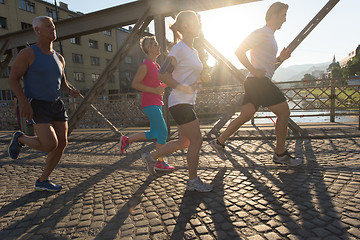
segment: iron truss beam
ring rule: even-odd
[[[136,23],[138,19],[142,17],[143,13],[149,8],[149,17],[160,16],[170,16],[179,11],[179,10],[192,9],[196,11],[202,11],[252,2],[261,1],[263,0],[141,0],[98,11],[72,18],[63,20],[56,22],[57,36],[58,41],[71,38],[73,37],[85,35]],[[24,30],[10,33],[0,36],[0,47],[4,45],[5,41],[9,39],[9,44],[5,50],[23,46],[27,43],[31,44],[38,40],[32,29]]]

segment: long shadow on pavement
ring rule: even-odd
[[[83,198],[90,189],[99,182],[104,179],[104,176],[108,176],[116,171],[132,164],[137,159],[130,161],[124,161],[121,159],[105,167],[95,174],[91,176],[73,188],[44,203],[40,208],[27,215],[23,218],[4,228],[0,231],[0,236],[4,235],[16,238],[27,234],[26,237],[30,237],[43,227],[48,227],[49,225],[53,227],[65,217],[79,198]],[[1,216],[5,215],[10,212],[31,202],[35,202],[41,198],[47,198],[54,193],[42,192],[32,192],[9,204],[1,208]],[[147,178],[137,192],[137,197],[142,192],[151,181]],[[76,150],[77,147],[70,147],[71,150]],[[21,226],[21,233],[19,230],[19,226]],[[63,200],[65,201],[59,201],[59,199]],[[35,225],[31,224],[35,222]],[[46,233],[47,235],[52,233]]]
[[[330,197],[326,189],[323,179],[322,173],[319,171],[320,167],[316,161],[316,157],[312,149],[311,142],[304,143],[303,140],[297,140],[295,145],[297,155],[305,156],[302,149],[305,148],[307,161],[307,165],[291,169],[279,165],[278,170],[284,170],[278,173],[280,180],[268,171],[269,167],[258,165],[244,153],[235,148],[230,147],[234,155],[240,156],[255,170],[263,169],[264,176],[286,194],[275,196],[272,190],[254,177],[248,167],[244,167],[239,164],[237,160],[228,155],[228,159],[232,162],[234,168],[240,170],[253,184],[256,189],[261,192],[264,198],[269,204],[272,210],[276,212],[283,225],[290,231],[290,233],[301,238],[318,237],[325,237],[335,234],[342,237],[342,239],[348,239],[341,227],[338,214],[335,210]],[[296,220],[293,216],[293,209],[289,211],[282,202],[278,198],[282,198],[287,196],[292,200],[299,210],[300,219]],[[314,205],[314,197],[311,193],[311,188],[314,184],[319,201],[320,213]],[[323,230],[326,226],[329,230]]]
[[[171,236],[171,240],[183,239],[185,235],[195,233],[187,233],[186,226],[193,219],[195,219],[192,224],[194,229],[200,234],[204,234],[204,232],[211,232],[215,235],[216,239],[241,239],[237,232],[236,232],[231,220],[224,202],[224,198],[225,192],[223,180],[226,169],[224,168],[217,173],[212,182],[214,189],[212,192],[206,193],[193,192],[187,190],[182,198],[182,201],[179,208],[179,215],[173,232]],[[197,211],[201,204],[204,204],[206,208],[206,212],[210,211],[213,225],[214,225],[214,229],[205,229],[204,225],[209,227],[209,223],[206,224],[198,222],[198,217],[196,217]],[[226,232],[222,231],[226,228]]]

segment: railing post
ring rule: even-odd
[[[330,122],[335,122],[335,79],[331,79],[331,87],[330,102],[331,106],[330,104]]]

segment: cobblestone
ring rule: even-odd
[[[360,239],[360,214],[360,137],[342,137],[340,138],[290,139],[288,143],[289,150],[305,160],[304,165],[294,168],[273,164],[272,159],[274,142],[267,140],[231,140],[226,146],[228,159],[224,161],[218,158],[205,140],[201,151],[199,169],[199,175],[206,181],[215,185],[212,193],[201,193],[186,191],[187,169],[185,151],[180,151],[166,157],[166,161],[175,166],[175,172],[159,173],[154,177],[149,176],[141,160],[141,153],[154,149],[154,142],[133,143],[124,155],[119,155],[120,143],[108,141],[70,141],[62,159],[52,175],[52,179],[63,186],[63,190],[57,193],[33,192],[34,184],[44,166],[45,155],[25,147],[17,160],[10,160],[6,152],[8,141],[0,141],[0,183],[0,239],[187,239],[331,239]],[[10,134],[0,132],[0,139],[9,139]]]

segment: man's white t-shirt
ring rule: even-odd
[[[270,79],[272,78],[275,70],[276,57],[278,48],[274,35],[274,31],[265,25],[264,27],[258,29],[253,32],[243,41],[242,45],[249,47],[250,51],[251,62],[255,69],[261,69],[266,71],[265,76]],[[250,72],[247,77],[254,77]]]
[[[172,56],[176,59],[177,63],[172,74],[173,79],[183,85],[188,86],[196,82],[199,77],[202,70],[203,66],[199,58],[197,50],[191,48],[184,43],[181,41],[173,46],[169,52],[168,56]],[[173,89],[169,96],[168,103],[169,107],[180,104],[187,104],[194,105],[196,98],[196,92],[193,94],[187,94],[175,89]]]

